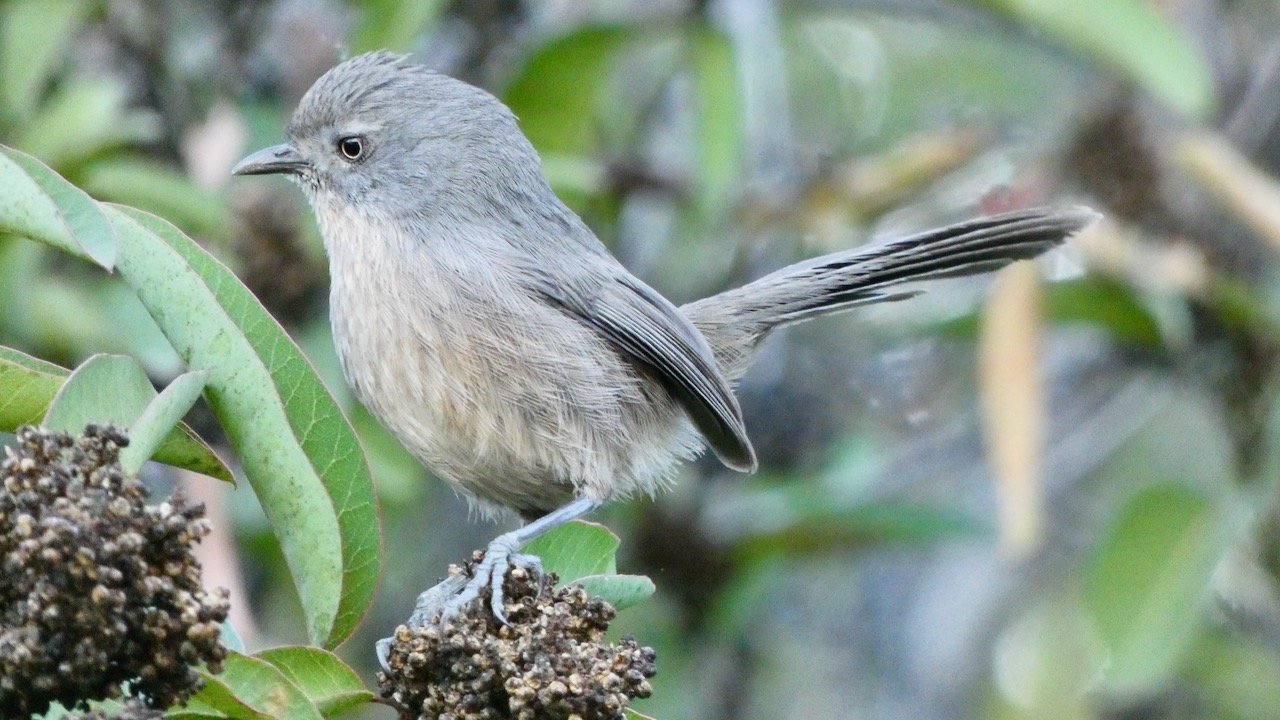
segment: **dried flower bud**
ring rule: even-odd
[[[430,624],[415,630],[401,624],[396,630],[387,660],[390,670],[379,675],[383,697],[399,704],[401,720],[622,720],[630,699],[651,695],[650,679],[656,674],[654,651],[624,637],[616,646],[602,641],[615,612],[611,605],[576,586],[544,590],[536,579],[518,567],[508,574],[504,587],[509,625],[500,624],[489,611],[487,591],[442,625]],[[469,574],[483,553],[477,553],[465,568],[452,570]],[[546,582],[554,588],[555,575],[549,575]]]
[[[192,542],[207,533],[202,504],[188,504],[177,494],[166,502],[167,512],[145,503],[146,489],[122,471],[117,456],[128,439],[112,428],[90,425],[79,438],[29,427],[19,429],[17,448],[8,448],[0,469],[0,642],[0,717],[25,717],[46,712],[53,701],[75,708],[87,701],[121,697],[124,683],[151,708],[164,708],[187,700],[202,684],[189,663],[204,662],[215,673],[227,653],[207,627],[224,621],[228,610],[227,591],[207,592],[201,587],[200,566],[192,554]]]

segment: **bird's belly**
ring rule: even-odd
[[[641,376],[633,365],[586,326],[557,309],[531,299],[499,306],[478,305],[478,298],[450,299],[408,312],[352,313],[351,308],[376,306],[368,291],[353,304],[335,290],[331,308],[336,342],[346,377],[361,401],[398,440],[435,473],[487,509],[512,508],[527,516],[546,512],[582,495],[601,503],[619,495],[652,491],[663,482],[678,455],[688,455],[694,437],[682,415],[663,388]],[[405,307],[402,298],[386,298],[383,308]]]

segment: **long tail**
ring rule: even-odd
[[[683,306],[681,310],[705,336],[713,348],[722,373],[732,381],[744,375],[759,343],[769,332],[781,326],[875,302],[902,300],[920,292],[898,287],[909,282],[982,273],[998,269],[1014,261],[1036,257],[1097,220],[1101,215],[1086,207],[1028,209],[973,220],[885,242],[820,257],[794,264],[746,285]]]

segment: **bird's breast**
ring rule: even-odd
[[[653,489],[681,447],[670,439],[681,418],[662,390],[639,375],[633,365],[586,325],[536,296],[493,252],[474,253],[481,240],[459,243],[459,238],[411,238],[386,223],[365,222],[343,234],[322,226],[331,257],[331,316],[335,343],[347,380],[360,400],[401,443],[440,476],[479,500],[527,511],[549,510],[582,493],[604,502],[614,494]]]

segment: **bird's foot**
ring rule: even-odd
[[[517,569],[530,574],[541,584],[546,577],[538,556],[516,553],[511,542],[506,536],[501,536],[489,544],[483,554],[478,552],[467,567],[457,569],[456,573],[421,594],[418,599],[413,612],[406,624],[415,629],[433,623],[442,625],[469,604],[479,599],[486,587],[490,590],[489,605],[494,618],[503,624],[509,624],[505,610],[505,597],[503,586],[508,574]]]
[[[514,542],[515,538],[503,535],[491,542],[480,560],[471,566],[471,576],[462,588],[446,601],[440,610],[438,623],[442,624],[458,613],[462,608],[481,597],[485,586],[490,590],[489,605],[494,618],[504,625],[509,624],[505,609],[505,597],[503,586],[508,574],[517,569],[532,574],[541,585],[545,578],[540,559],[536,556],[516,552],[520,546]],[[415,615],[419,615],[419,610],[415,608]],[[420,596],[419,608],[423,600]]]
[[[414,630],[433,624],[442,626],[469,604],[480,599],[486,586],[490,591],[489,604],[493,617],[502,624],[509,624],[505,609],[504,583],[509,573],[516,570],[531,574],[542,588],[545,584],[545,576],[540,559],[536,556],[516,552],[524,543],[514,532],[494,538],[482,555],[479,551],[466,568],[453,567],[449,577],[420,594],[411,615],[405,624],[409,629]],[[393,638],[384,638],[376,643],[377,656],[384,669],[387,669],[387,659]]]

